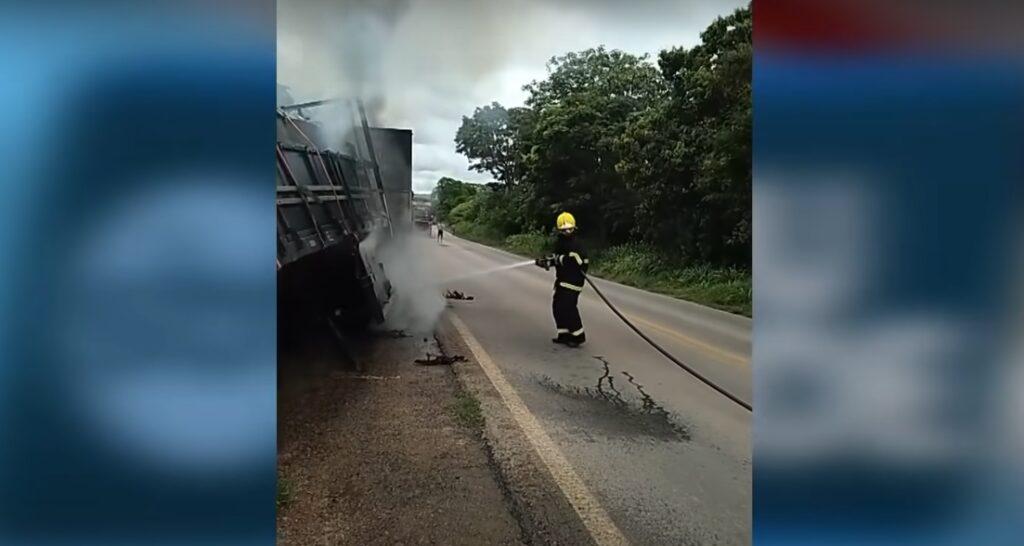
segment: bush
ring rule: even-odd
[[[591,275],[643,289],[676,297],[731,312],[752,316],[752,277],[750,272],[742,269],[717,267],[702,263],[692,264],[680,258],[670,257],[646,244],[630,243],[591,253]],[[461,237],[528,257],[534,257],[551,253],[554,243],[554,235],[537,232],[505,236],[494,226],[473,222],[448,226]]]
[[[445,219],[453,224],[464,224],[468,225],[476,223],[479,213],[479,208],[476,199],[471,198],[454,207]]]
[[[610,248],[594,254],[592,258],[591,274],[640,288],[663,293],[732,312],[740,313],[748,316],[752,316],[752,278],[750,272],[739,269],[714,267],[706,264],[689,264],[681,259],[668,257],[649,246],[641,244],[627,244]]]
[[[511,235],[505,238],[502,246],[509,251],[519,254],[530,256],[539,256],[547,254],[552,251],[554,243],[554,236],[550,234],[546,234],[538,232]]]
[[[505,237],[503,233],[491,226],[474,221],[451,224],[447,227],[456,235],[463,238],[487,245],[498,247],[502,246]]]
[[[622,279],[652,277],[663,273],[671,267],[652,246],[636,243],[632,243],[617,246],[595,253],[592,260],[595,273]]]

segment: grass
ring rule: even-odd
[[[540,233],[533,233],[517,234],[506,236],[495,230],[474,224],[456,224],[449,227],[453,233],[462,238],[489,246],[503,249],[507,251],[528,257],[537,257],[551,252],[553,244],[553,235],[547,235]]]
[[[500,233],[485,226],[481,226],[477,224],[456,224],[445,227],[452,230],[452,232],[462,238],[490,246],[498,247],[502,247],[505,239]]]
[[[515,234],[507,237],[502,242],[501,247],[508,251],[522,255],[534,257],[540,256],[549,253],[554,246],[553,236],[539,233]]]
[[[632,244],[613,247],[597,253],[592,258],[591,273],[598,277],[643,289],[668,295],[738,314],[752,317],[752,277],[750,272],[737,269],[715,267],[704,264],[688,264],[680,260],[666,259],[654,250],[643,245]]]
[[[281,508],[288,505],[292,499],[292,489],[290,483],[285,479],[279,476],[277,482],[277,493],[276,504],[278,508]]]
[[[654,249],[642,244],[626,244],[591,253],[591,275],[642,289],[675,297],[744,316],[752,317],[752,277],[749,271],[691,263],[664,257]],[[550,252],[554,236],[538,233],[517,234],[506,237],[487,228],[472,224],[452,226],[454,233],[463,238],[511,252],[522,256],[535,258]]]
[[[469,428],[478,429],[482,428],[484,422],[484,418],[479,400],[468,394],[462,393],[457,396],[453,409],[453,413],[457,421],[462,425]]]

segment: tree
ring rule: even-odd
[[[608,50],[602,46],[551,58],[547,65],[549,76],[544,80],[531,82],[523,88],[530,93],[525,103],[537,111],[542,111],[547,107],[560,105],[570,97],[588,95],[603,100],[606,105],[615,107],[613,115],[636,110],[644,107],[645,103],[661,93],[663,85],[656,68],[649,63],[646,55],[636,56],[617,50]]]
[[[530,121],[530,111],[525,108],[513,108],[508,110],[495,101],[488,105],[476,108],[471,117],[463,116],[462,123],[455,136],[456,151],[465,155],[472,161],[470,167],[479,172],[486,172],[507,185],[512,186],[519,180],[521,173],[520,149],[517,145],[519,134]]]
[[[445,210],[473,200],[461,209],[459,217],[499,234],[550,229],[555,214],[565,209],[576,214],[583,235],[600,246],[639,241],[692,260],[749,268],[751,244],[751,79],[752,53],[751,10],[749,5],[711,23],[696,46],[662,51],[656,66],[644,57],[598,47],[550,59],[547,78],[523,86],[529,94],[524,107],[506,109],[496,102],[476,109],[471,117],[464,117],[455,139],[458,151],[466,155],[478,171],[492,173],[501,184],[465,193],[450,184],[441,192]]]
[[[638,117],[617,141],[622,158],[617,167],[639,199],[638,234],[645,240],[696,259],[715,263],[746,266],[750,264],[751,234],[751,76],[752,56],[751,10],[747,6],[713,22],[702,34],[702,43],[689,50],[678,48],[662,52],[658,60],[662,75],[669,88],[667,101]]]
[[[461,181],[447,177],[442,177],[438,182],[432,191],[431,198],[439,219],[447,220],[452,210],[459,205],[473,198],[477,191],[477,186]]]
[[[630,117],[646,108],[662,95],[664,87],[657,69],[643,57],[599,47],[554,58],[548,63],[549,75],[547,79],[533,82],[524,87],[530,94],[526,103],[534,112],[529,151],[524,158],[525,179],[531,186],[536,211],[550,216],[562,209],[569,209],[580,218],[582,232],[593,238],[612,243],[626,242],[632,228],[635,199],[614,167],[619,158],[614,142],[626,128]]]

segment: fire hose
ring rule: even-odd
[[[586,281],[597,295],[612,312],[624,323],[647,343],[670,361],[706,385],[725,397],[748,411],[752,412],[752,406],[725,389],[670,353],[649,337],[635,325],[615,307],[594,283],[589,276],[585,275]],[[554,259],[549,257],[536,260],[534,264],[547,270],[554,265]]]

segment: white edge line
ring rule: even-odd
[[[529,410],[495,363],[466,326],[454,313],[449,315],[453,324],[524,433],[551,474],[560,490],[579,516],[585,527],[598,546],[629,546],[629,542],[585,484],[533,414]]]

